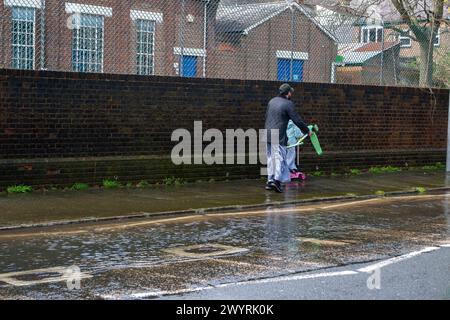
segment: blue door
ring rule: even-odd
[[[277,79],[280,81],[290,81],[290,60],[288,59],[278,59],[278,74]]]
[[[302,82],[303,80],[303,67],[304,61],[302,60],[293,60],[293,74],[292,81],[297,82]]]
[[[291,75],[291,59],[278,59],[278,74],[277,79],[280,81],[290,81],[299,82],[303,81],[303,67],[304,61],[302,60],[292,60],[292,78]]]
[[[182,61],[182,76],[185,77],[196,77],[197,73],[197,57],[195,56],[183,56]]]

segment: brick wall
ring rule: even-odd
[[[156,77],[4,70],[0,71],[0,187],[20,183],[40,185],[59,184],[66,185],[76,182],[94,183],[117,176],[121,181],[138,181],[142,179],[157,181],[169,176],[183,177],[194,180],[259,177],[259,166],[174,166],[169,159],[174,144],[171,140],[172,131],[177,128],[192,129],[194,120],[203,121],[203,129],[216,128],[223,130],[227,128],[263,128],[267,101],[277,92],[279,82],[208,79],[186,79],[174,77]],[[320,128],[320,140],[326,155],[320,158],[315,156],[310,146],[304,147],[301,157],[302,166],[307,171],[317,169],[325,171],[368,167],[374,165],[421,165],[445,160],[447,127],[448,90],[434,90],[432,94],[425,89],[358,86],[302,83],[296,85],[295,101],[300,112],[308,122],[317,122]]]

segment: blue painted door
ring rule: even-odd
[[[182,65],[182,76],[185,77],[196,77],[197,73],[197,57],[195,56],[183,56]]]
[[[303,80],[303,67],[304,61],[302,60],[293,60],[293,74],[292,81],[297,82],[302,82]]]
[[[280,81],[290,81],[290,60],[288,59],[278,59],[278,74],[277,79]]]
[[[299,82],[303,81],[303,67],[304,61],[302,60],[292,60],[292,78],[291,75],[291,59],[278,59],[278,72],[277,79],[280,81],[290,81]]]

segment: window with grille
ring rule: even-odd
[[[35,8],[15,7],[12,10],[12,67],[18,69],[34,69],[35,63]]]
[[[73,21],[73,28],[72,63],[72,67],[73,71],[82,72],[103,72],[103,66],[104,30],[104,17],[99,15],[80,14],[82,15],[75,15],[72,17]]]
[[[139,19],[135,20],[137,36],[136,51],[137,55],[136,58],[137,74],[142,75],[150,75],[154,74],[154,49],[155,27],[155,21]]]

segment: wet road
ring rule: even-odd
[[[339,286],[340,276],[329,282],[323,281],[322,276],[314,276],[309,287],[296,284],[305,275],[356,272],[364,280],[369,274],[357,270],[390,258],[420,252],[420,256],[411,255],[411,259],[425,259],[422,272],[405,269],[403,275],[424,281],[424,285],[434,285],[427,280],[426,256],[433,254],[436,262],[433,280],[443,286],[439,292],[450,286],[445,272],[450,264],[447,246],[450,242],[450,194],[429,194],[431,195],[382,198],[342,203],[322,203],[306,206],[273,208],[246,212],[160,218],[151,220],[132,220],[114,224],[97,224],[0,233],[0,298],[63,299],[81,299],[192,298],[251,298],[252,291],[256,298],[312,298],[315,288],[323,288],[323,292],[335,292],[326,286]],[[361,290],[369,290],[363,280],[351,280],[347,290],[355,295],[331,295],[332,298],[356,298]],[[427,290],[419,291],[420,286],[410,286],[417,297],[430,294]],[[261,295],[258,286],[266,286],[268,282],[274,290],[263,290],[269,294]],[[431,247],[438,248],[429,253],[420,251]],[[399,263],[417,265],[402,259]],[[436,298],[442,293],[437,294],[423,297]],[[288,293],[280,294],[284,287]]]

